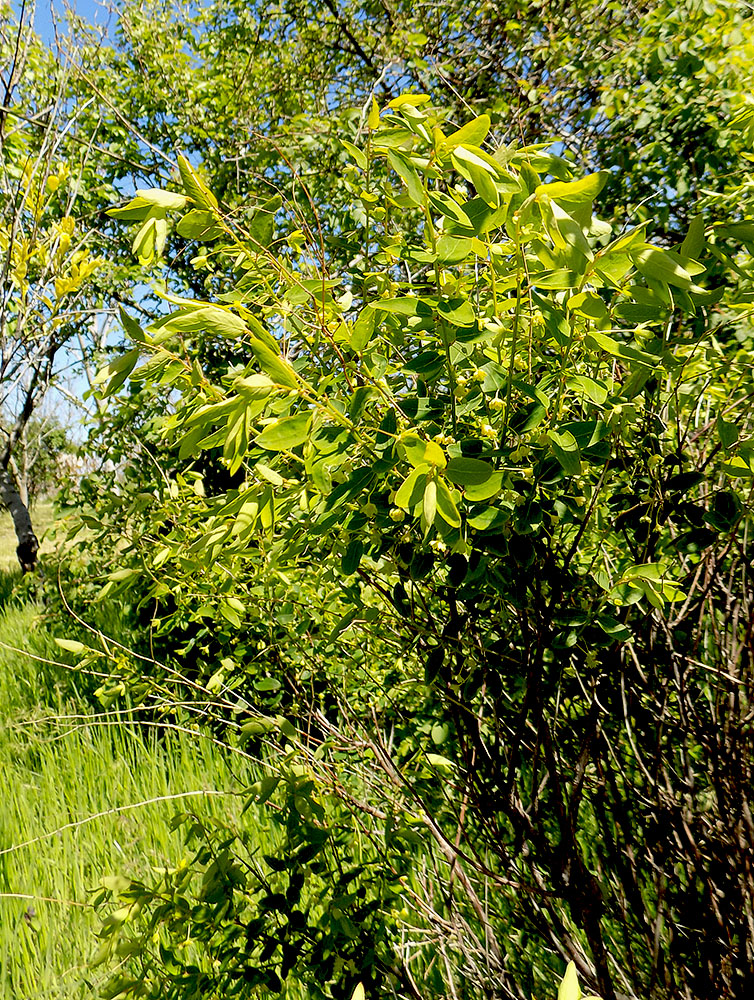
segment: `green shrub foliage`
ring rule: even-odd
[[[134,252],[152,267],[166,250],[189,255],[203,299],[181,297],[165,278],[163,314],[145,329],[122,313],[131,348],[100,374],[114,427],[135,429],[140,450],[125,449],[117,490],[92,484],[83,557],[91,560],[98,600],[126,601],[149,637],[153,667],[120,665],[98,693],[105,702],[124,691],[165,711],[201,713],[221,740],[259,760],[259,781],[247,794],[280,828],[280,852],[260,859],[245,832],[180,820],[197,846],[187,870],[122,888],[119,908],[104,920],[100,958],[125,957],[109,993],[118,997],[342,996],[362,982],[373,996],[518,997],[548,988],[571,957],[602,997],[742,996],[752,983],[752,892],[745,860],[751,850],[751,624],[752,344],[746,320],[731,324],[706,276],[733,252],[717,220],[696,215],[676,247],[651,242],[651,225],[612,227],[593,213],[608,174],[581,175],[546,147],[494,148],[485,114],[457,127],[420,94],[341,119],[330,140],[350,202],[330,224],[294,170],[284,198],[269,190],[243,230],[226,214],[191,163],[181,157],[174,191],[144,190],[115,214],[134,225]]]

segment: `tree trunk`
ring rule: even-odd
[[[16,552],[23,573],[32,572],[36,564],[39,542],[34,532],[28,508],[21,499],[8,469],[0,466],[0,497],[11,515],[13,521],[18,544]]]

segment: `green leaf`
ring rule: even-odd
[[[235,339],[247,332],[247,326],[241,318],[228,309],[213,305],[203,305],[195,307],[183,309],[151,324],[150,330],[159,333],[202,331],[228,338]]]
[[[472,239],[468,238],[443,235],[438,241],[436,247],[437,260],[441,263],[446,264],[452,264],[459,263],[467,258],[474,252]]]
[[[439,192],[428,191],[428,199],[432,207],[437,213],[450,219],[466,228],[471,232],[474,232],[474,228],[469,217],[463,209],[453,199],[446,195]]]
[[[420,299],[414,296],[406,296],[397,298],[389,298],[377,300],[371,304],[372,308],[382,311],[403,315],[410,316],[418,315],[431,316],[431,309],[429,305]]]
[[[144,333],[140,326],[125,310],[123,306],[119,306],[119,313],[123,330],[130,338],[138,343],[144,343],[146,338]]]
[[[591,346],[591,341],[600,349],[612,355],[637,362],[650,368],[656,368],[660,363],[660,359],[643,351],[619,343],[609,336],[591,330],[586,339],[587,346]]]
[[[605,303],[597,293],[589,291],[583,291],[572,296],[567,300],[566,308],[600,325],[608,325],[610,317]]]
[[[679,254],[682,259],[698,259],[705,247],[705,229],[704,218],[700,213],[691,220],[687,234],[683,241],[679,250]]]
[[[631,256],[637,269],[647,278],[687,290],[693,284],[692,277],[682,264],[679,257],[671,252],[654,247],[646,247],[640,250],[632,251]]]
[[[203,242],[214,240],[223,235],[223,229],[217,225],[216,215],[210,211],[195,209],[190,211],[180,219],[176,227],[176,232],[181,236],[187,239],[193,239]]]
[[[603,170],[577,180],[564,182],[563,181],[540,185],[535,190],[535,195],[543,195],[557,202],[564,207],[575,207],[591,204],[603,188],[609,176],[609,171]]]
[[[445,468],[447,460],[441,446],[434,441],[424,439],[413,433],[407,433],[400,438],[400,444],[405,453],[407,460],[415,467],[431,465],[441,468]]]
[[[404,93],[388,102],[387,108],[398,109],[406,106],[417,107],[429,102],[432,98],[426,94],[416,94]]]
[[[261,678],[254,681],[254,688],[258,691],[264,693],[273,693],[277,691],[281,688],[282,684],[280,680],[276,678],[266,677],[268,678]]]
[[[750,242],[754,242],[754,220],[745,220],[743,221],[715,227],[715,232],[723,237],[730,238],[737,241]]]
[[[179,210],[185,207],[187,200],[184,195],[155,188],[148,189],[136,189],[135,198],[161,209],[168,210]]]
[[[370,341],[375,329],[377,318],[375,308],[371,305],[366,305],[361,311],[353,325],[350,340],[350,345],[353,350],[357,352],[363,351]]]
[[[137,258],[141,266],[146,266],[150,264],[156,255],[157,249],[157,233],[156,224],[157,220],[153,217],[149,217],[137,232],[133,240],[132,247],[132,251]]]
[[[547,271],[531,275],[531,284],[537,288],[560,290],[575,288],[581,283],[582,275],[574,270],[566,269],[558,269],[551,271]]]
[[[277,354],[265,343],[254,336],[250,341],[250,346],[256,360],[262,370],[279,385],[295,389],[299,388],[299,381],[293,369],[281,356]]]
[[[587,396],[590,400],[598,405],[604,404],[609,394],[607,388],[603,385],[595,380],[587,376],[572,376],[567,381],[568,387],[582,394]]]
[[[269,248],[274,238],[274,221],[275,215],[282,205],[282,199],[281,195],[275,195],[260,205],[254,212],[248,224],[248,233],[249,239],[256,249]]]
[[[415,468],[407,477],[395,495],[394,502],[396,506],[404,510],[409,511],[422,499],[427,476],[427,466]]]
[[[109,363],[103,371],[97,374],[96,381],[103,381],[108,378],[110,379],[103,393],[107,396],[112,395],[121,388],[135,367],[140,355],[140,348],[134,348],[125,353],[115,360]]]
[[[482,150],[473,150],[465,146],[458,146],[451,154],[451,160],[456,170],[467,180],[474,185],[479,195],[490,207],[497,208],[500,203],[500,195],[494,180],[498,176],[499,168],[491,158],[487,161],[481,154]]]
[[[613,617],[608,615],[600,615],[597,620],[597,623],[602,630],[614,640],[622,642],[628,640],[632,634],[630,629],[622,623]]]
[[[429,764],[441,771],[452,771],[456,767],[452,760],[444,756],[429,752],[431,753],[426,753],[426,758]]]
[[[264,735],[276,727],[273,719],[263,717],[258,717],[242,725],[239,731],[239,742],[242,744],[251,739]]]
[[[494,469],[489,463],[478,459],[461,457],[449,459],[444,475],[453,483],[460,486],[476,486],[488,482],[493,475]]]
[[[503,225],[506,217],[506,209],[504,205],[496,209],[487,204],[481,197],[474,197],[461,207],[467,222],[454,221],[451,217],[446,219],[445,228],[447,234],[456,236],[467,237],[481,236]]]
[[[716,423],[716,429],[722,446],[726,450],[730,448],[737,442],[739,435],[739,429],[737,425],[731,422],[726,421],[722,416],[718,416]]]
[[[478,484],[466,484],[464,487],[464,495],[467,500],[473,502],[478,502],[490,499],[495,496],[502,490],[504,479],[504,473],[500,472],[493,472],[486,481]]]
[[[365,153],[351,142],[344,139],[340,139],[341,144],[351,157],[362,170],[366,170],[368,163]]]
[[[125,206],[108,210],[106,214],[111,217],[125,221],[142,221],[149,213],[153,211],[154,206],[144,198],[134,197]]]
[[[554,245],[562,250],[572,247],[589,261],[593,260],[593,254],[580,224],[556,202],[544,197],[539,200],[542,210],[543,220]]]
[[[341,561],[341,568],[344,575],[348,576],[353,574],[356,570],[363,554],[364,548],[361,538],[357,536],[351,539]]]
[[[281,418],[270,424],[256,437],[255,442],[258,446],[270,451],[289,450],[303,443],[308,437],[311,420],[311,414],[307,412],[288,417]]]
[[[473,307],[469,301],[461,298],[455,298],[448,300],[441,300],[437,306],[439,314],[448,322],[452,325],[463,328],[472,326],[475,322],[476,318]]]
[[[412,163],[404,156],[394,150],[390,149],[387,153],[388,160],[391,166],[401,178],[407,187],[409,199],[416,205],[422,205],[424,201],[424,190],[418,174]]]
[[[732,478],[742,478],[747,479],[752,477],[753,473],[752,467],[741,455],[733,457],[726,463],[722,467],[723,472]]]
[[[566,473],[570,475],[577,475],[581,473],[581,459],[578,444],[573,434],[566,430],[561,432],[549,431],[549,438],[553,452]]]

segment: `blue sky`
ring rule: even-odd
[[[108,9],[109,5],[107,1],[103,2],[96,0],[36,0],[35,11],[35,28],[42,38],[49,43],[54,41],[54,34],[53,25],[55,21],[61,22],[65,20],[66,12],[71,9],[91,23],[103,27],[115,22],[115,15]],[[34,6],[34,0],[27,0],[27,10]],[[20,11],[21,0],[15,0],[14,6]]]

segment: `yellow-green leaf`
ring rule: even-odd
[[[558,1000],[581,1000],[582,996],[582,992],[579,985],[577,972],[574,962],[569,962],[564,976],[559,986],[558,993]]]
[[[437,508],[437,485],[434,479],[428,479],[426,483],[423,498],[423,514],[427,525],[433,525]]]
[[[458,509],[449,489],[442,479],[437,479],[436,502],[437,513],[452,527],[459,527],[461,523],[461,518]]]
[[[461,144],[480,146],[487,136],[491,126],[491,120],[488,115],[483,114],[464,125],[441,141],[441,147],[443,151],[451,151]]]

